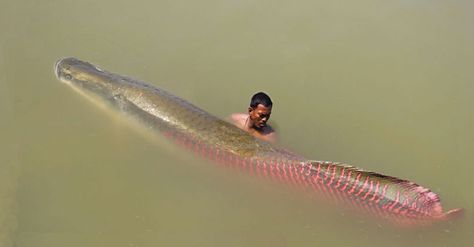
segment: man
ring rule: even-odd
[[[276,136],[275,132],[267,123],[270,117],[272,108],[272,102],[269,96],[263,92],[259,92],[254,95],[251,99],[250,106],[248,109],[248,114],[240,113],[235,113],[231,115],[231,119],[236,126],[248,132],[256,137],[266,141],[272,142],[276,142]]]

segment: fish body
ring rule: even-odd
[[[217,162],[235,167],[253,174],[296,185],[313,191],[326,197],[382,218],[409,224],[423,224],[448,219],[460,213],[462,209],[455,209],[447,212],[443,211],[438,195],[428,189],[409,181],[359,169],[348,165],[333,162],[308,160],[299,155],[261,140],[231,124],[164,90],[148,83],[102,70],[94,65],[75,58],[64,58],[55,63],[55,73],[58,78],[82,94],[98,102],[103,103],[133,118],[152,130],[159,132],[173,141]]]

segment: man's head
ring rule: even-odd
[[[250,106],[248,109],[249,115],[250,120],[254,127],[259,129],[264,127],[266,126],[266,122],[269,120],[271,113],[273,103],[268,95],[262,92],[261,92],[254,94],[251,99]]]

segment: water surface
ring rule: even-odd
[[[343,246],[471,246],[474,231],[472,179],[473,119],[474,91],[472,65],[474,61],[473,1],[301,1],[294,3],[283,1],[126,1],[24,1],[0,0],[0,214],[0,246],[164,246],[311,246],[320,245]],[[446,208],[463,207],[467,209],[464,219],[425,229],[401,230],[342,212],[330,210],[297,192],[214,166],[152,136],[145,137],[124,119],[108,114],[55,79],[52,69],[55,60],[66,56],[73,56],[95,63],[108,70],[142,79],[169,90],[220,117],[246,110],[250,96],[256,91],[265,90],[275,102],[272,120],[279,132],[281,144],[309,158],[347,162],[363,168],[412,180],[431,188],[440,195]]]

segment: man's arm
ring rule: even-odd
[[[264,135],[261,136],[261,140],[262,139],[271,143],[276,143],[277,141],[277,136],[275,132],[273,130],[271,133]]]

